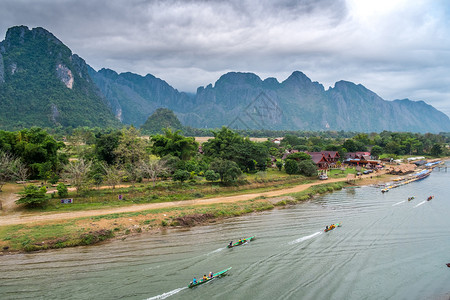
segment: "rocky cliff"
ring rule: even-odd
[[[19,26],[8,29],[5,40],[0,43],[0,128],[5,129],[16,129],[34,126],[48,127],[59,126],[102,126],[116,126],[120,124],[114,117],[107,105],[107,102],[89,76],[85,61],[75,54],[52,34],[42,28],[29,29],[25,26]]]

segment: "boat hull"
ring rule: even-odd
[[[241,240],[241,243],[237,242],[231,245],[226,246],[229,248],[231,248],[245,244],[249,242],[254,239],[255,239],[255,236],[254,236]]]
[[[200,279],[197,283],[193,284],[192,281],[188,286],[188,288],[192,288],[197,286],[211,281],[226,274],[232,267],[230,267],[226,269],[214,274],[212,278],[208,278],[207,280]]]

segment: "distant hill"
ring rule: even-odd
[[[35,28],[30,30],[25,26],[18,26],[8,29],[5,40],[0,43],[0,128],[11,130],[34,126],[47,127],[59,126],[68,127],[88,126],[95,127],[119,126],[120,124],[111,112],[104,97],[89,77],[85,61],[77,55],[72,54],[71,50],[49,32],[42,28]]]
[[[215,83],[197,89],[195,94],[180,92],[163,80],[151,75],[142,76],[128,72],[119,74],[109,69],[94,70],[49,32],[41,28],[30,30],[24,26],[9,28],[4,41],[0,43],[0,129],[7,129],[34,126],[117,126],[119,121],[139,127],[159,108],[167,108],[175,113],[183,125],[200,128],[217,128],[223,126],[240,129],[299,130],[335,130],[371,132],[391,131],[430,132],[450,132],[450,120],[448,116],[422,101],[401,100],[387,101],[361,85],[345,81],[338,81],[334,87],[327,90],[318,82],[314,82],[301,72],[295,71],[286,80],[279,82],[274,78],[263,79],[252,73],[231,72],[221,76]]]
[[[183,126],[174,113],[170,110],[166,108],[158,108],[147,120],[141,127],[141,131],[145,134],[150,134],[150,135],[163,133],[163,129],[169,128],[173,131],[182,130]]]

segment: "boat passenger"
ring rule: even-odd
[[[192,281],[192,284],[197,284],[197,280],[195,276]]]
[[[203,277],[204,282],[205,281],[208,280],[207,275],[206,277],[206,273]]]
[[[233,246],[233,242],[231,240],[228,246],[231,247]]]
[[[325,230],[328,231],[329,229],[328,225],[327,225]]]
[[[238,243],[241,244],[242,244],[242,239],[239,239]]]
[[[213,274],[214,276],[213,272],[210,272],[209,274],[209,278],[213,278]]]

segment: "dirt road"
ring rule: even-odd
[[[124,207],[113,208],[97,210],[81,211],[57,213],[53,212],[35,214],[37,213],[31,213],[27,214],[23,213],[20,214],[16,213],[13,214],[0,216],[0,226],[11,225],[24,224],[45,221],[49,221],[64,220],[83,217],[87,217],[127,212],[135,212],[152,209],[197,205],[206,205],[204,204],[235,202],[254,199],[261,196],[268,197],[275,197],[283,195],[302,191],[312,186],[326,183],[346,181],[346,178],[336,178],[332,179],[328,179],[326,182],[320,181],[309,184],[304,184],[285,189],[266,192],[254,193],[239,195],[202,199],[197,199],[181,201],[157,203],[152,203],[135,205]],[[363,181],[358,182],[358,184],[368,184],[380,181],[380,178],[374,177],[372,180],[370,175],[363,175]]]

